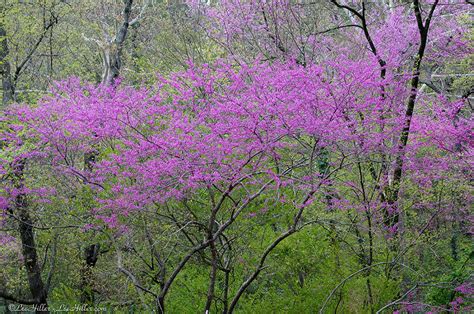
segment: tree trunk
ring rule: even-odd
[[[88,304],[94,304],[93,283],[93,268],[95,267],[98,257],[100,245],[98,244],[93,244],[89,246],[84,250],[84,259],[85,263],[81,270],[81,303]]]
[[[119,76],[121,67],[121,54],[123,46],[129,27],[130,14],[133,0],[125,0],[123,14],[124,18],[123,22],[116,35],[114,42],[103,49],[102,54],[103,67],[102,80],[102,84],[109,86],[114,84],[115,79]],[[92,270],[97,261],[99,252],[99,244],[92,244],[87,247],[84,252],[85,264],[81,271],[81,287],[82,291],[81,300],[86,303],[94,303],[94,298],[92,288]],[[94,163],[99,152],[95,149],[90,152],[86,153],[84,157],[85,169],[92,171]]]
[[[393,213],[388,222],[390,226],[398,225],[400,221],[398,206],[400,187],[402,181],[405,153],[405,149],[407,145],[410,133],[411,122],[414,114],[414,110],[419,90],[420,72],[421,66],[428,40],[428,34],[430,23],[439,0],[435,0],[430,9],[428,16],[424,23],[423,20],[419,0],[413,0],[413,4],[419,32],[420,36],[420,41],[417,54],[415,58],[410,86],[411,89],[407,104],[405,115],[405,124],[402,130],[399,140],[399,153],[396,159],[395,166],[392,177],[393,177],[389,193],[388,204],[392,207]]]
[[[4,107],[13,100],[14,92],[14,87],[12,83],[11,76],[11,69],[10,64],[7,58],[8,58],[9,51],[5,28],[3,24],[0,24],[0,38],[1,42],[0,47],[0,71],[2,79],[2,84],[3,98],[2,103]]]
[[[159,296],[157,299],[157,306],[158,314],[164,314],[165,312],[164,300],[164,296]]]
[[[22,191],[24,188],[24,181],[23,174],[25,166],[25,160],[19,160],[14,166],[15,188],[19,190],[19,194],[15,198],[15,203],[14,212],[18,215],[19,221],[19,228],[22,245],[22,251],[29,284],[30,291],[37,307],[36,312],[47,312],[48,305],[47,302],[47,291],[41,277],[41,271],[38,262],[37,251],[34,238],[33,223],[28,208],[27,195]]]
[[[112,85],[115,79],[119,76],[122,63],[121,62],[121,57],[123,45],[125,41],[128,31],[129,26],[131,9],[134,0],[124,0],[123,22],[116,35],[113,43],[104,49],[102,53],[103,67],[102,84],[107,85]]]
[[[120,73],[121,61],[121,57],[120,53],[117,48],[112,46],[113,47],[106,48],[102,53],[103,64],[102,83],[104,85],[111,86]]]

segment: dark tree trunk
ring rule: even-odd
[[[0,72],[2,80],[2,86],[3,98],[2,103],[4,107],[13,100],[14,92],[14,87],[12,83],[11,76],[11,69],[10,64],[7,58],[9,53],[8,43],[6,36],[6,31],[3,24],[0,24],[0,38],[1,42],[0,47]]]
[[[99,248],[100,248],[99,244],[93,244],[89,246],[84,250],[84,259],[85,263],[81,270],[81,303],[90,304],[94,304],[93,283],[93,269],[95,266],[98,258],[99,252]]]
[[[420,78],[420,73],[421,65],[428,40],[428,33],[432,17],[439,0],[435,0],[425,21],[423,22],[420,5],[418,0],[414,0],[413,3],[419,31],[420,35],[420,42],[414,64],[411,82],[410,81],[411,92],[407,102],[405,117],[405,124],[399,139],[399,145],[400,155],[397,156],[395,168],[393,174],[392,192],[388,200],[389,204],[394,204],[398,201],[400,188],[400,184],[402,179],[405,150],[409,139],[411,123],[414,113],[415,104],[418,94],[418,89]],[[399,217],[397,211],[393,218],[393,223],[398,223]]]
[[[37,312],[47,312],[47,291],[41,277],[41,271],[38,263],[38,259],[35,241],[34,237],[33,224],[28,208],[27,195],[22,191],[24,188],[24,179],[23,174],[25,166],[25,160],[19,160],[14,166],[14,185],[20,192],[15,198],[15,202],[14,213],[18,215],[19,221],[19,228],[22,245],[22,251],[29,284],[30,291],[37,307]]]
[[[164,314],[165,312],[164,300],[164,296],[159,296],[157,300],[157,306],[158,314]]]

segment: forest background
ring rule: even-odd
[[[0,313],[22,308],[38,312],[76,306],[122,312],[195,313],[371,313],[470,312],[473,303],[472,242],[473,87],[472,2],[459,0],[184,1],[132,0],[0,0],[0,74],[2,81],[2,103],[0,121]]]

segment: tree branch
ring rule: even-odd
[[[42,33],[30,51],[22,62],[17,66],[13,77],[13,81],[15,82],[17,81],[20,74],[26,64],[31,58],[45,37],[46,34],[51,27],[58,23],[58,19],[52,12],[49,24],[45,27],[44,28]]]
[[[16,303],[28,305],[32,305],[40,303],[38,299],[25,299],[11,295],[4,291],[0,290],[0,298],[2,298],[6,300],[12,301]]]

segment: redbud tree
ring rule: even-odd
[[[439,91],[428,93],[429,82],[424,83],[423,66],[443,67],[449,58],[464,58],[472,51],[465,39],[466,30],[456,17],[467,9],[463,6],[453,8],[439,1],[427,4],[417,2],[386,11],[376,5],[330,2],[331,9],[346,15],[345,21],[326,21],[332,26],[325,30],[307,29],[308,7],[284,1],[256,2],[222,1],[216,8],[193,2],[189,13],[202,15],[209,34],[229,52],[229,57],[207,64],[188,64],[188,69],[157,80],[152,87],[131,88],[117,81],[111,86],[96,86],[75,78],[56,83],[49,94],[34,106],[16,106],[5,118],[3,175],[16,176],[3,191],[0,203],[7,213],[22,212],[22,200],[28,197],[31,203],[61,198],[66,202],[72,195],[59,195],[50,181],[31,190],[24,182],[24,167],[41,167],[60,181],[76,180],[71,190],[90,189],[90,218],[81,224],[83,232],[94,230],[105,233],[116,250],[117,267],[133,285],[145,305],[152,299],[152,307],[162,314],[167,309],[165,300],[177,279],[189,264],[201,260],[209,274],[202,306],[208,312],[214,304],[226,313],[234,311],[247,290],[265,270],[267,261],[278,246],[300,230],[338,219],[352,222],[351,231],[368,244],[354,248],[366,281],[369,310],[374,311],[376,304],[370,275],[376,268],[385,269],[388,278],[401,277],[406,264],[405,257],[421,235],[432,227],[435,220],[468,219],[470,170],[472,165],[472,120],[469,114],[469,94],[458,97]],[[151,222],[143,236],[144,240],[157,243],[159,234],[169,237],[181,232],[185,240],[172,240],[174,247],[149,245],[159,269],[153,282],[140,276],[136,266],[123,264],[123,250],[118,243],[144,226],[135,224],[137,219]],[[237,266],[236,246],[244,247],[246,242],[238,239],[247,220],[260,216],[269,217],[276,212],[281,213],[273,238],[266,238],[266,248],[253,251],[254,263],[247,268],[241,280],[229,283],[229,275]],[[388,301],[387,308],[401,304],[390,300],[416,298],[405,281]],[[318,305],[324,312],[339,285]],[[42,294],[34,297],[45,304],[47,291],[41,286]],[[451,195],[439,194],[441,186],[451,191]],[[252,43],[257,43],[258,51],[249,51]],[[32,270],[31,275],[39,276],[39,270]],[[84,156],[94,157],[84,163]],[[461,306],[462,299],[453,306]]]

